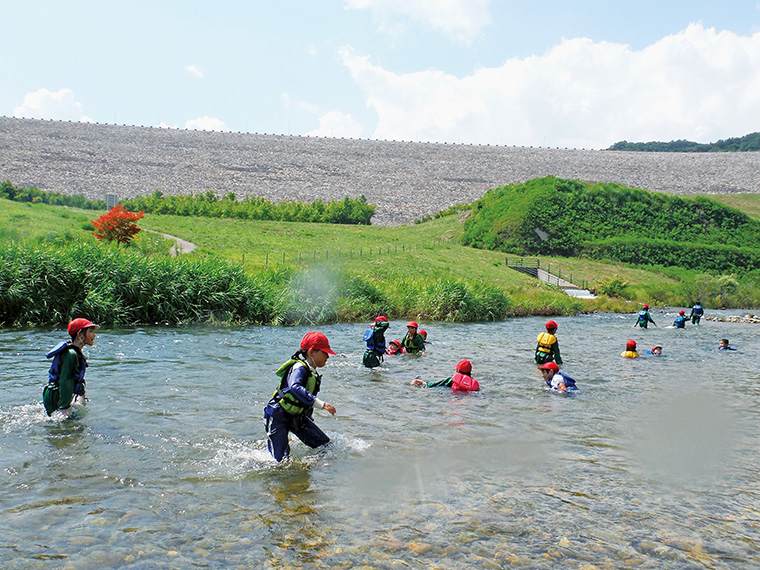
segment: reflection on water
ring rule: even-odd
[[[278,466],[265,450],[262,409],[277,384],[274,370],[293,353],[306,329],[258,327],[223,329],[205,327],[101,331],[89,357],[87,410],[80,420],[49,419],[38,401],[48,364],[43,354],[60,339],[58,332],[2,331],[0,377],[5,397],[0,409],[0,504],[1,568],[389,568],[556,568],[635,568],[754,567],[760,565],[760,494],[758,337],[756,325],[704,321],[700,327],[632,329],[632,315],[591,315],[556,320],[566,371],[577,380],[581,391],[569,396],[546,392],[531,360],[543,319],[520,319],[502,323],[459,325],[425,322],[429,340],[427,357],[389,357],[379,371],[361,367],[363,324],[322,327],[339,355],[328,360],[321,397],[337,407],[336,417],[317,411],[316,420],[333,442],[315,451],[293,441],[293,460]],[[409,386],[415,375],[431,381],[450,376],[458,359],[469,358],[483,390],[475,394],[453,394],[450,390]],[[640,353],[653,344],[663,344],[665,358],[620,359],[627,338],[638,340]],[[738,352],[718,353],[717,340],[727,336]],[[393,322],[387,337],[402,337],[405,323]]]

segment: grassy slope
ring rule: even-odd
[[[740,210],[755,219],[760,219],[760,194],[706,194],[702,197],[717,201],[723,204]]]
[[[285,253],[285,266],[297,265],[301,253],[301,265],[324,264],[329,250],[329,265],[372,277],[379,282],[406,279],[461,278],[487,282],[498,286],[514,297],[516,314],[536,313],[537,307],[545,306],[548,314],[567,306],[566,296],[532,279],[505,267],[503,254],[458,245],[462,230],[462,214],[457,214],[418,225],[393,227],[267,222],[149,215],[140,222],[141,228],[164,232],[199,244],[198,255],[219,256],[240,264],[245,253],[245,267],[253,272],[262,268],[269,253],[269,267],[280,267]],[[77,211],[66,208],[24,204],[0,200],[0,205],[8,215],[0,221],[0,239],[47,240],[95,240],[82,225],[103,213]],[[670,289],[678,285],[677,281],[659,273],[589,260],[558,258],[542,258],[542,262],[552,263],[552,271],[561,270],[563,275],[573,274],[577,282],[583,279],[592,285],[607,277],[618,276],[630,282],[636,297],[647,298],[647,288]],[[630,310],[624,301],[572,301],[587,309]]]

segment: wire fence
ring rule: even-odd
[[[296,254],[292,252],[271,252],[248,254],[242,252],[242,262],[246,263],[246,259],[253,264],[260,263],[266,267],[279,263],[283,265],[290,264],[317,263],[348,259],[367,258],[389,255],[394,255],[449,245],[452,242],[448,239],[441,238],[413,244],[387,245],[372,247],[364,247],[344,249],[340,248],[336,249],[312,250],[308,252],[300,252]]]

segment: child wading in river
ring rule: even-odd
[[[335,355],[325,335],[318,332],[309,332],[303,337],[299,350],[275,372],[281,379],[278,388],[264,410],[268,449],[277,461],[281,461],[289,455],[290,449],[287,436],[291,432],[307,445],[314,448],[327,444],[331,439],[312,421],[313,408],[324,409],[334,416],[337,411],[332,405],[316,398],[321,386],[321,376],[317,370],[325,365],[330,355]]]

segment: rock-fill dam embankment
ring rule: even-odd
[[[31,186],[67,194],[82,194],[90,198],[103,198],[106,193],[115,193],[121,198],[160,190],[167,194],[214,192],[220,195],[233,192],[240,198],[255,194],[275,201],[290,200],[339,199],[363,195],[377,207],[372,223],[382,225],[406,224],[455,204],[473,202],[493,187],[549,175],[591,181],[617,182],[634,187],[675,194],[722,193],[760,193],[760,152],[738,153],[652,153],[343,139],[150,128],[0,117],[0,178],[21,186]]]

